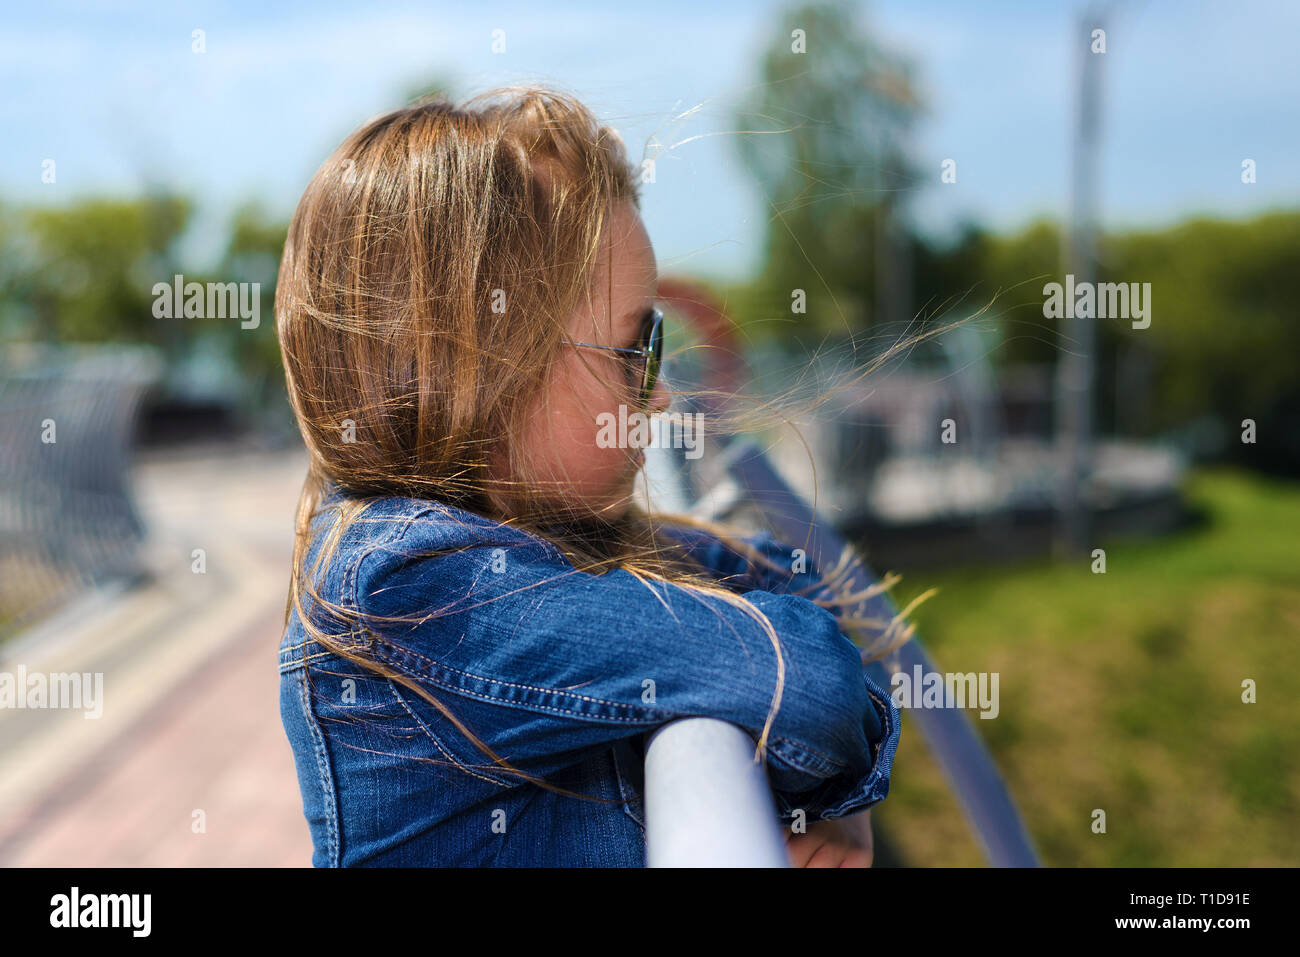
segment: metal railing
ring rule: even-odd
[[[962,709],[909,709],[906,719],[917,724],[944,773],[991,867],[1039,867],[1040,861],[1012,797],[988,749]],[[839,556],[845,543],[835,530],[820,520],[805,500],[789,487],[756,444],[741,441],[728,448],[728,472],[747,500],[760,509],[776,536],[790,542],[808,542],[807,555],[814,564],[825,568]],[[888,690],[893,673],[911,674],[918,666],[924,674],[936,671],[919,638],[913,638],[899,648],[886,667],[880,660],[865,666],[874,683]],[[891,600],[880,594],[870,601],[867,616],[888,620],[895,613]],[[864,564],[851,583],[854,591],[873,584],[870,571]]]
[[[689,718],[665,726],[655,733],[646,752],[645,796],[648,866],[788,866],[772,796],[762,770],[753,764],[753,742],[744,730],[712,718]],[[944,773],[990,865],[1004,867],[1037,867],[1039,858],[1008,789],[990,753],[965,714],[956,709],[910,710],[907,720],[916,722]],[[725,448],[726,470],[744,501],[758,510],[779,539],[807,544],[810,561],[824,567],[839,555],[845,543],[835,530],[820,521],[810,505],[786,483],[757,445],[739,440]],[[880,660],[865,665],[866,674],[881,688],[891,688],[891,673],[936,670],[915,637],[896,651],[887,668]],[[887,619],[893,616],[892,603],[883,595],[873,598],[869,616]],[[852,585],[855,591],[873,584],[865,564]]]
[[[647,862],[649,867],[787,867],[788,860],[773,798],[763,769],[753,761],[755,744],[746,731],[730,723],[713,718],[693,717],[670,722],[653,733],[647,747],[645,765],[645,799]]]
[[[770,835],[780,839],[767,781],[752,774],[752,751],[746,747],[744,767],[738,763],[744,731],[723,732],[692,717],[676,730],[670,725],[655,736],[646,764],[648,862],[652,866],[691,864],[735,866],[770,852]],[[714,493],[725,484],[733,488],[736,501],[721,504],[722,513],[740,504],[755,511],[777,538],[804,546],[813,565],[824,568],[835,564],[846,542],[781,476],[758,445],[725,433],[713,436],[713,454],[707,464],[676,456],[663,496],[694,509],[703,500],[709,511],[720,511]],[[1039,859],[1014,802],[991,755],[966,714],[958,708],[910,709],[907,720],[917,724],[991,866],[1039,866]],[[684,406],[709,418],[728,409],[747,375],[737,362],[746,345],[720,303],[701,287],[690,296],[679,298],[674,307],[710,348],[699,351],[698,369],[688,360],[668,377],[686,388]],[[913,637],[887,660],[867,662],[865,671],[880,688],[893,688],[892,674],[935,671],[918,637]],[[882,593],[866,603],[866,616],[889,621],[896,613],[891,600]],[[873,572],[862,564],[850,585],[855,592],[872,584]]]

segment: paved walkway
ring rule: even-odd
[[[302,456],[270,455],[218,449],[203,454],[153,459],[137,469],[136,486],[151,534],[148,550],[153,580],[116,594],[95,595],[6,646],[0,670],[103,672],[103,715],[95,720],[73,710],[0,710],[0,866],[309,866],[312,852],[289,749],[279,718],[276,656],[288,579],[294,506],[306,463]],[[193,549],[203,549],[207,570],[193,573]]]

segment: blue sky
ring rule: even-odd
[[[736,159],[733,109],[757,77],[758,56],[779,26],[780,4],[658,2],[652,5],[593,3],[166,3],[129,5],[94,1],[7,7],[0,23],[0,130],[0,199],[55,204],[83,194],[134,194],[153,181],[195,196],[203,213],[192,242],[199,253],[237,202],[252,196],[287,217],[315,167],[346,133],[369,117],[398,105],[414,83],[444,74],[469,91],[520,80],[553,84],[578,94],[637,151],[651,134],[677,146],[646,190],[645,218],[663,267],[714,275],[741,275],[756,265],[767,215],[757,191]],[[1103,223],[1109,228],[1164,224],[1196,214],[1241,215],[1300,204],[1300,5],[1288,1],[1115,3],[1108,30],[1101,190]],[[911,189],[910,212],[925,231],[941,235],[968,217],[1011,230],[1040,215],[1062,216],[1067,209],[1075,60],[1069,46],[1081,3],[876,0],[860,5],[863,21],[881,41],[916,61],[927,110],[916,133],[916,161],[934,175]],[[958,160],[958,184],[939,185],[939,163],[947,157]],[[1258,183],[1240,183],[1240,162],[1248,156],[1258,163]],[[41,184],[41,162],[56,159],[57,184]],[[191,53],[191,30],[205,30],[207,53]],[[491,52],[493,29],[506,30],[506,53]]]

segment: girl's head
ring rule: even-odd
[[[288,392],[312,462],[300,509],[293,595],[301,583],[308,525],[327,480],[357,503],[382,494],[435,499],[551,537],[582,568],[633,567],[650,577],[690,575],[654,533],[654,517],[631,505],[642,453],[608,437],[645,435],[632,416],[664,410],[670,397],[661,382],[642,407],[639,394],[642,368],[622,350],[636,346],[657,294],[657,262],[639,212],[638,177],[619,136],[572,96],[542,88],[502,88],[459,104],[437,101],[400,109],[366,123],[340,145],[310,181],[291,220],[277,284],[276,315]],[[714,434],[764,418],[710,414]],[[786,418],[778,403],[759,405],[768,423]]]
[[[640,406],[641,368],[614,350],[635,348],[657,294],[656,260],[639,213],[636,175],[618,136],[572,97],[546,90],[505,88],[456,106],[438,101],[398,110],[370,122],[347,138],[311,180],[291,221],[277,284],[276,315],[289,396],[312,461],[300,508],[288,605],[314,640],[403,684],[443,709],[428,690],[356,651],[345,638],[357,624],[354,613],[317,593],[315,576],[332,558],[343,531],[380,495],[433,499],[518,525],[550,539],[584,572],[623,567],[743,607],[779,646],[774,627],[756,606],[710,579],[656,533],[654,516],[629,506],[642,455],[637,448],[609,447],[609,417],[663,411],[669,398],[662,382]],[[309,570],[306,559],[326,480],[343,491],[330,534]],[[675,522],[703,525],[759,561],[764,558],[727,528],[677,516]],[[860,596],[846,595],[836,607],[846,628],[881,624],[854,616]],[[848,564],[842,561],[827,580],[848,581]],[[528,778],[483,746],[495,763]],[[777,674],[772,715],[780,703],[781,679]]]
[[[637,448],[607,448],[599,441],[601,414],[635,409],[640,369],[622,353],[572,343],[634,348],[657,289],[655,256],[640,217],[635,174],[617,134],[571,97],[551,91],[506,89],[485,94],[457,107],[442,101],[405,108],[371,121],[348,138],[313,177],[291,221],[277,286],[276,313],[289,394],[311,457],[313,475],[358,494],[401,494],[438,499],[502,518],[620,517],[628,508],[640,459]],[[665,409],[669,396],[660,384],[646,412]]]

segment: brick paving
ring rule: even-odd
[[[41,716],[51,744],[38,755],[44,784],[38,794],[0,812],[0,866],[310,866],[311,844],[301,805],[291,753],[279,716],[277,656],[287,581],[292,507],[302,475],[297,459],[252,460],[235,469],[227,456],[218,465],[211,461],[168,462],[146,472],[141,499],[165,548],[201,540],[213,556],[231,555],[238,581],[216,580],[199,605],[192,580],[156,583],[154,587],[175,604],[186,631],[142,625],[140,663],[109,673],[104,684],[142,706],[129,722],[108,723],[91,753],[68,754],[55,745],[60,720],[66,728],[69,716],[52,713]],[[168,650],[197,638],[200,653],[161,678],[150,669]],[[221,610],[226,597],[240,606],[238,615]],[[4,775],[5,740],[0,735],[0,780]],[[195,811],[203,812],[203,828],[196,833]],[[9,747],[25,743],[10,736]]]
[[[16,851],[2,862],[15,866],[310,866],[311,845],[299,798],[290,750],[280,725],[275,651],[279,635],[279,609],[176,687],[133,728],[106,747],[94,765],[73,771],[28,819]],[[194,832],[194,810],[204,813],[204,832]]]

